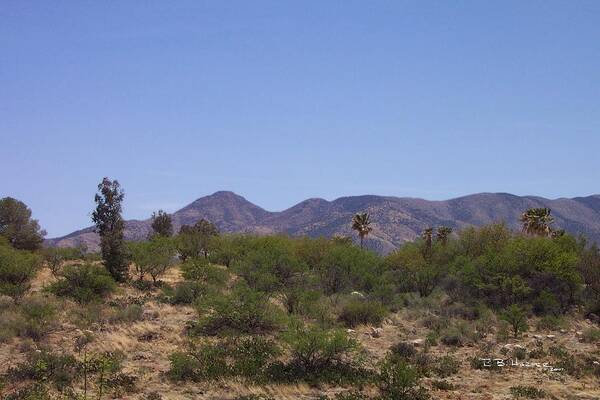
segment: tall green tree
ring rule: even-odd
[[[184,261],[189,258],[199,257],[201,256],[208,257],[211,245],[216,237],[219,236],[219,232],[216,226],[212,223],[204,219],[201,219],[192,226],[188,225],[183,225],[180,229],[176,242],[177,242],[177,248],[182,259]]]
[[[145,275],[148,274],[152,277],[154,283],[156,284],[158,279],[165,273],[172,264],[173,258],[175,254],[175,246],[172,238],[157,235],[148,241],[140,242],[128,242],[129,253],[133,262],[140,281],[143,280]]]
[[[548,208],[531,208],[522,213],[519,219],[522,225],[522,229],[523,233],[534,236],[542,236],[551,237],[553,233],[553,230],[551,226],[555,219],[551,215],[551,210]]]
[[[363,244],[364,238],[368,236],[372,232],[373,228],[369,225],[371,224],[370,217],[368,213],[358,213],[353,216],[352,222],[352,229],[358,232],[360,240],[360,247],[363,248]]]
[[[95,196],[96,208],[92,214],[92,219],[96,226],[96,232],[100,235],[101,243],[101,251],[105,266],[116,281],[125,281],[128,277],[128,265],[124,240],[124,221],[121,214],[122,210],[122,202],[124,198],[124,193],[117,180],[112,181],[105,177],[98,186],[98,192]]]
[[[0,235],[6,238],[12,247],[23,250],[38,250],[41,246],[46,232],[40,229],[38,221],[31,218],[31,210],[22,202],[10,197],[6,197],[0,200]]]
[[[169,237],[173,235],[173,228],[172,219],[170,215],[162,210],[157,211],[152,214],[152,224],[153,234],[158,236]]]

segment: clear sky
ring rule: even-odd
[[[89,225],[94,192],[103,175],[118,179],[126,190],[125,217],[146,218],[159,207],[171,212],[199,197],[221,190],[232,190],[270,211],[281,210],[309,197],[335,198],[347,195],[373,194],[445,199],[482,191],[562,197],[600,193],[600,2],[596,1],[275,1],[1,1],[0,8],[0,197],[16,196],[30,206],[50,238]]]

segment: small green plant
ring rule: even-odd
[[[532,386],[526,386],[520,385],[518,386],[514,386],[510,388],[510,392],[514,399],[542,399],[546,397],[545,391]]]

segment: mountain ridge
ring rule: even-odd
[[[478,226],[488,223],[505,221],[512,229],[518,229],[518,217],[525,209],[533,207],[548,207],[552,209],[556,225],[574,234],[583,234],[591,241],[600,242],[600,194],[570,198],[547,199],[539,196],[519,196],[508,193],[483,192],[445,200],[428,200],[410,197],[381,196],[373,195],[345,196],[330,201],[322,198],[309,198],[281,211],[268,211],[231,191],[220,191],[197,199],[172,214],[175,231],[185,224],[193,224],[201,218],[211,221],[223,232],[233,232],[263,234],[282,233],[293,235],[324,236],[353,235],[350,226],[351,216],[358,212],[370,212],[374,230],[366,243],[369,248],[382,253],[391,251],[403,242],[415,239],[425,227],[447,225],[456,230],[471,225]],[[45,240],[48,246],[73,246],[84,244],[91,250],[98,249],[99,239],[91,226],[64,236]],[[151,220],[126,220],[125,237],[129,240],[140,240],[146,238],[151,230]]]

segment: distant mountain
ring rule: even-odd
[[[280,233],[312,236],[354,235],[349,226],[352,216],[358,212],[368,212],[373,222],[373,231],[366,242],[368,247],[381,253],[387,253],[405,241],[413,240],[427,227],[446,225],[457,230],[471,225],[479,226],[493,222],[505,221],[512,229],[519,229],[518,217],[526,209],[534,207],[550,207],[555,220],[555,225],[573,234],[583,234],[590,240],[600,243],[600,195],[568,199],[564,198],[552,200],[533,196],[519,196],[503,193],[481,193],[444,201],[430,201],[414,198],[402,198],[371,195],[344,197],[331,201],[317,198],[309,199],[281,212],[269,212],[255,205],[233,192],[221,191],[197,200],[176,212],[172,216],[176,232],[183,224],[192,224],[203,218],[215,223],[222,232],[244,232],[261,234]],[[60,238],[48,239],[46,245],[66,247],[85,243],[90,250],[98,249],[99,239],[90,226]],[[151,230],[149,219],[126,221],[125,237],[129,240],[138,240],[146,238]]]

